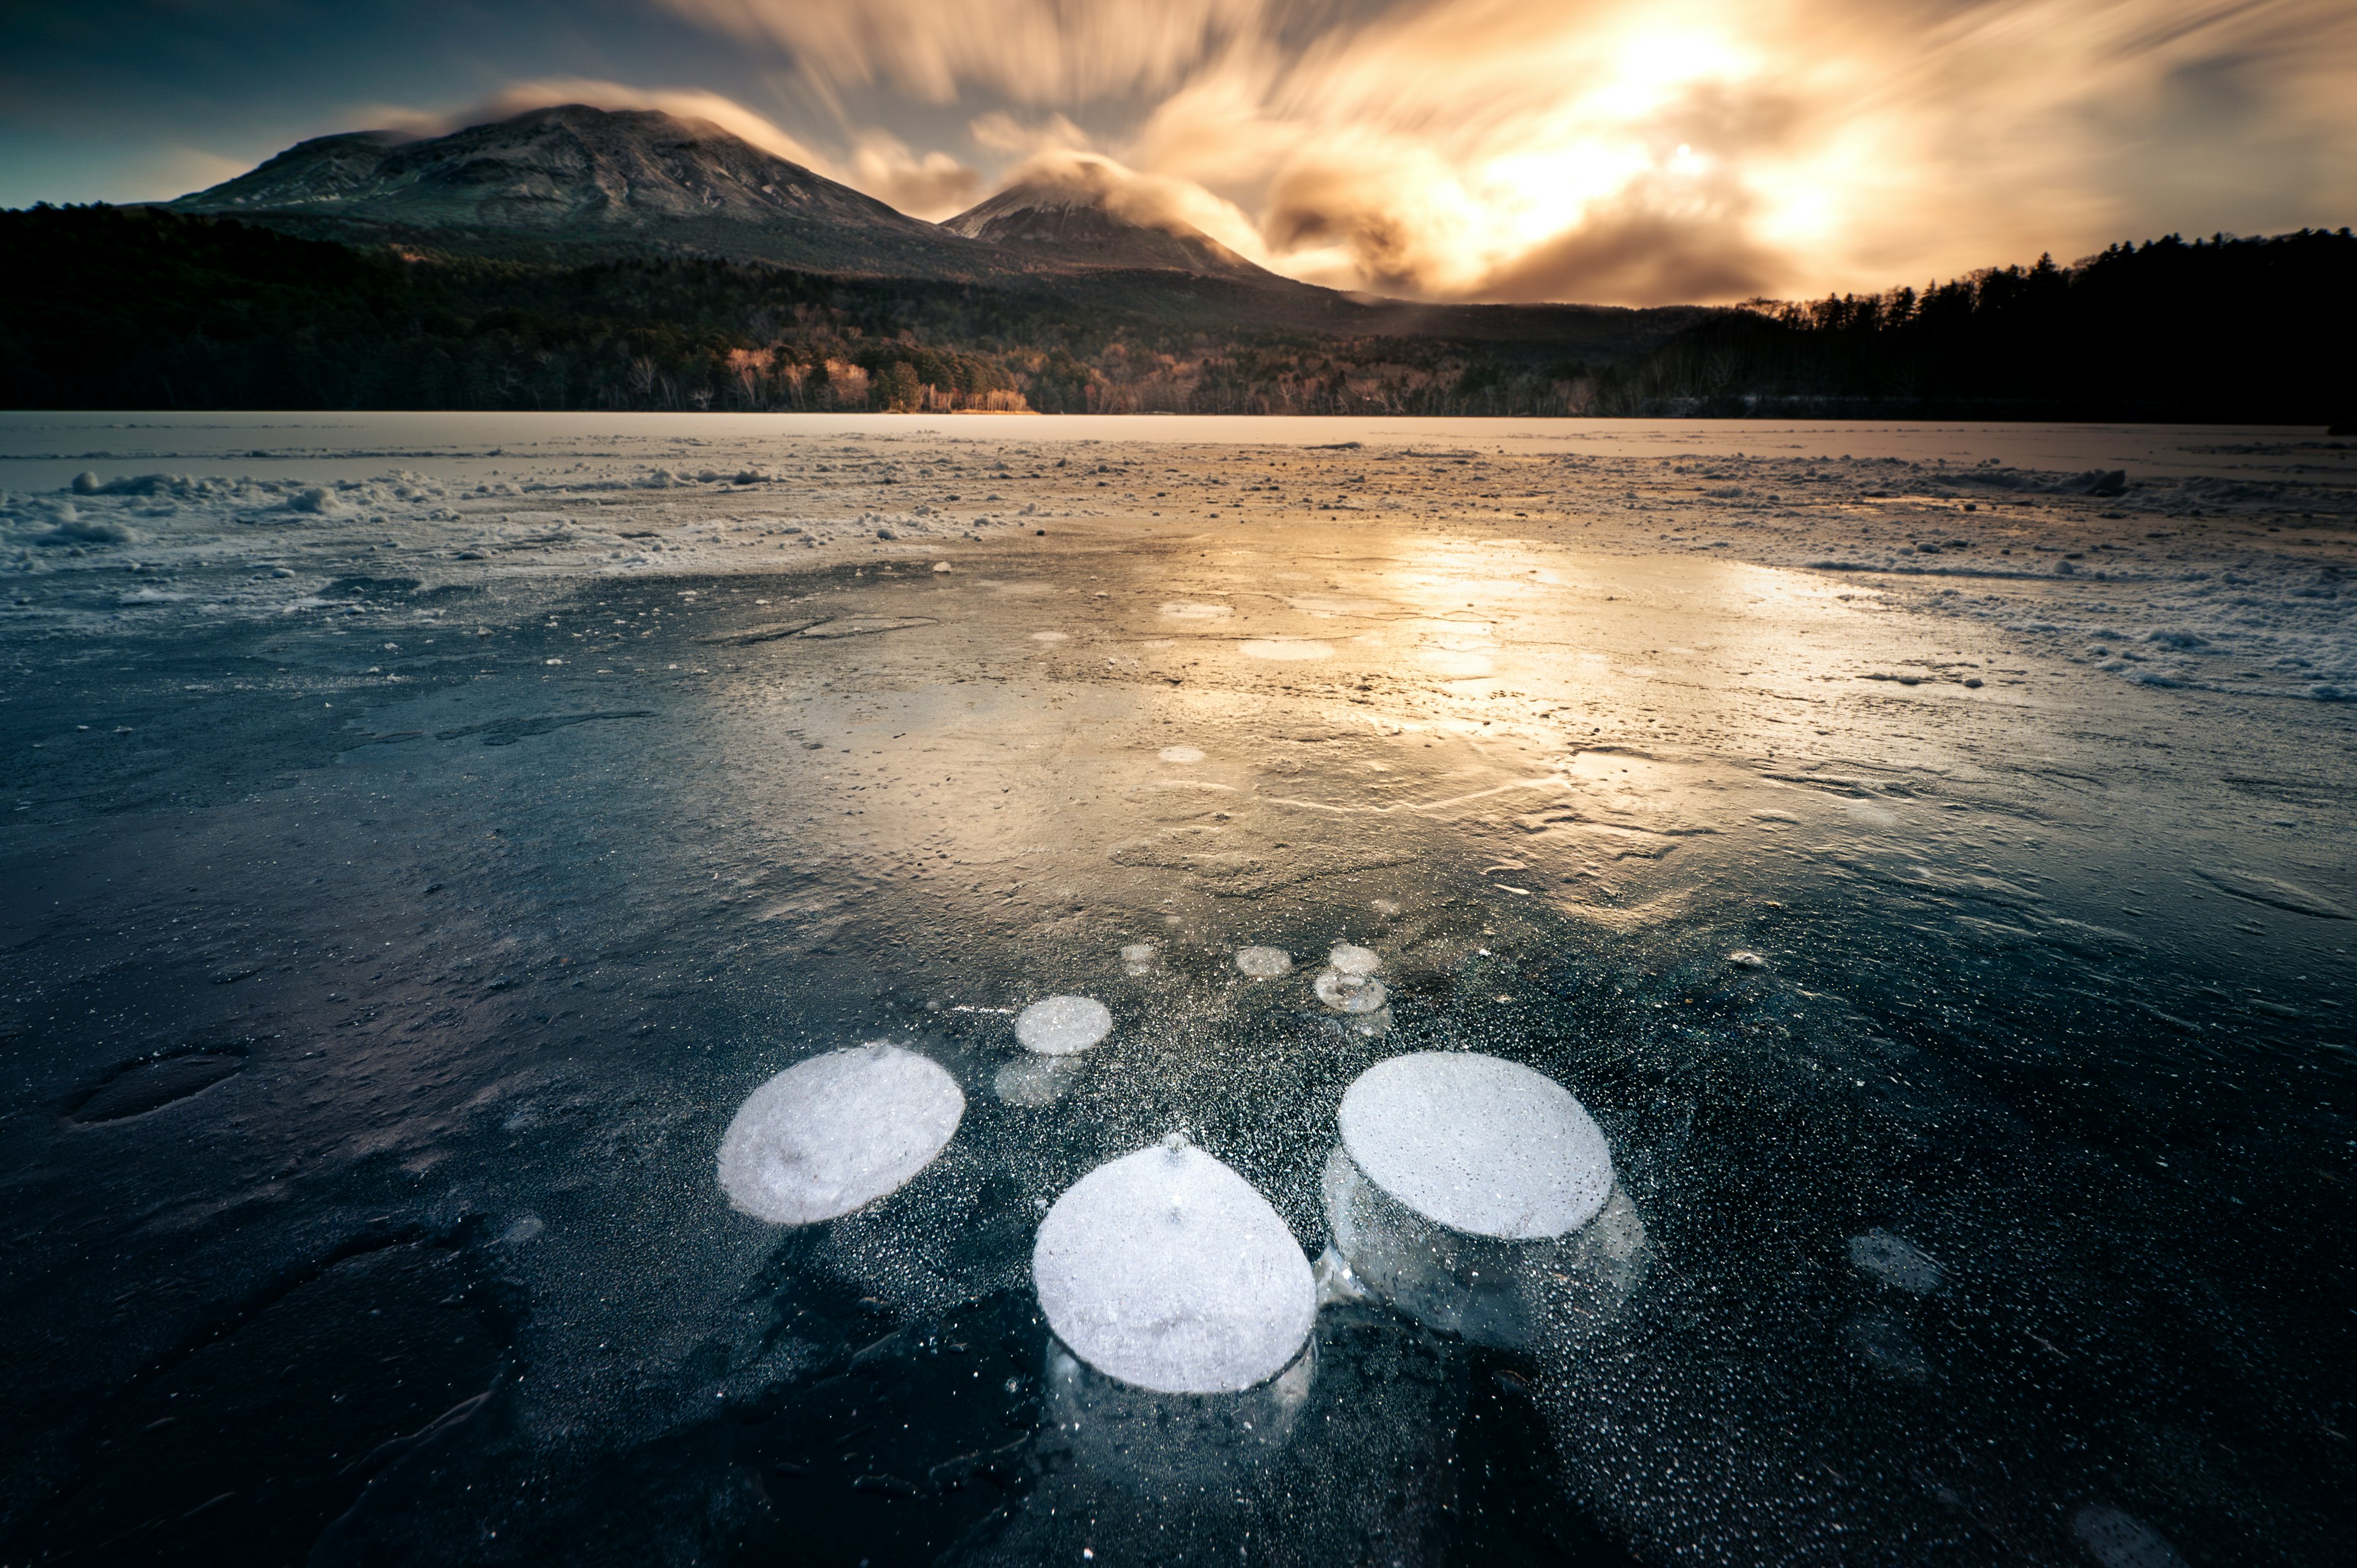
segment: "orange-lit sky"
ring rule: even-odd
[[[380,39],[322,8],[314,56],[280,27],[282,113],[270,114],[267,80],[238,93],[221,129],[159,125],[148,190],[36,188],[39,147],[79,167],[55,74],[31,69],[70,28],[8,26],[0,87],[30,102],[0,113],[0,199],[158,196],[212,182],[307,134],[388,124],[425,130],[556,98],[699,113],[924,217],[947,217],[1034,163],[1091,154],[1131,172],[1135,209],[1185,217],[1264,264],[1323,284],[1430,297],[1663,302],[1884,287],[2051,252],[2065,262],[2117,239],[2357,223],[2357,5],[2339,0],[605,0],[605,4],[501,7],[404,6],[410,25]],[[436,15],[476,29],[459,69],[400,71],[376,52],[404,35],[436,60],[452,56]]]

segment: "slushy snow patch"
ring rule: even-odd
[[[1283,950],[1272,947],[1254,945],[1237,950],[1234,961],[1238,969],[1247,976],[1257,979],[1270,979],[1283,976],[1291,971],[1294,964],[1290,955]]]
[[[1103,1040],[1111,1030],[1114,1024],[1108,1007],[1093,999],[1060,994],[1029,1004],[1017,1015],[1015,1027],[1018,1042],[1028,1050],[1042,1056],[1064,1056],[1084,1051]]]
[[[957,1131],[965,1099],[949,1073],[934,1061],[888,1042],[878,1041],[807,1059],[765,1081],[741,1106],[723,1138],[718,1157],[719,1180],[735,1208],[774,1224],[804,1225],[839,1217],[895,1192],[931,1164]]]
[[[1476,1052],[1426,1052],[1392,1058],[1361,1074],[1344,1094],[1337,1115],[1343,1146],[1361,1171],[1383,1191],[1427,1219],[1460,1231],[1516,1240],[1562,1236],[1583,1225],[1601,1209],[1613,1185],[1613,1166],[1605,1136],[1579,1102],[1564,1088],[1528,1068]]]
[[[1312,1270],[1288,1227],[1265,1199],[1229,1166],[1177,1136],[1097,1167],[1062,1194],[1040,1223],[1032,1268],[1041,1306],[1057,1337],[1089,1366],[1121,1381],[1164,1393],[1214,1393],[1246,1390],[1279,1373],[1300,1354],[1314,1324],[1317,1291]]]

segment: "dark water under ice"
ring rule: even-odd
[[[0,710],[16,792],[0,855],[7,1187],[0,1512],[7,1562],[1494,1563],[2328,1563],[2348,1549],[2352,1344],[2350,709],[2131,686],[2025,652],[1995,626],[1924,622],[1803,572],[1311,527],[1242,539],[1014,538],[925,562],[760,575],[522,580],[445,590],[355,577],[343,591],[392,607],[439,591],[451,612],[432,646],[356,616],[20,642]],[[1086,1170],[1178,1129],[1247,1177],[1318,1253],[1319,1178],[1343,1086],[1390,1054],[1465,1045],[1532,1065],[1572,1089],[1602,1124],[1656,1251],[1641,1294],[1607,1327],[1526,1357],[1470,1348],[1370,1306],[1325,1309],[1310,1402],[1285,1445],[1243,1471],[1191,1464],[1183,1430],[1147,1477],[1092,1466],[1048,1421],[1028,1252],[1039,1213]],[[943,1158],[873,1209],[796,1231],[734,1213],[714,1180],[720,1133],[751,1089],[806,1055],[875,1037],[906,1041],[951,1069],[969,1108]],[[1117,1026],[1048,1106],[1001,1101],[1015,1007],[1061,992],[1104,1000]],[[1383,955],[1392,1032],[1354,1033],[1310,993],[1320,954],[1345,940]],[[1231,956],[1251,943],[1292,952],[1289,978],[1247,981]]]

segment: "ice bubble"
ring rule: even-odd
[[[1382,969],[1382,959],[1372,950],[1348,943],[1335,945],[1329,951],[1329,961],[1332,969],[1345,975],[1372,975]]]
[[[1205,753],[1195,746],[1180,745],[1162,748],[1157,753],[1160,761],[1176,764],[1193,764],[1204,760]]]
[[[1061,642],[1068,639],[1068,634],[1060,631],[1043,630],[1030,634],[1032,640],[1047,643]]]
[[[1060,1196],[1041,1222],[1032,1263],[1041,1308],[1057,1337],[1084,1362],[1119,1381],[1170,1394],[1231,1392],[1252,1388],[1282,1371],[1300,1354],[1315,1322],[1317,1289],[1310,1264],[1284,1220],[1261,1195],[1222,1162],[1175,1137],[1097,1167]]]
[[[1114,1026],[1111,1014],[1103,1003],[1083,997],[1060,994],[1029,1004],[1017,1015],[1015,1027],[1018,1042],[1028,1050],[1042,1056],[1067,1056],[1084,1051],[1103,1040]]]
[[[1902,1290],[1920,1295],[1931,1294],[1940,1289],[1944,1273],[1939,1263],[1913,1244],[1887,1230],[1878,1229],[1851,1239],[1846,1251],[1853,1266]]]
[[[899,1188],[931,1164],[957,1131],[965,1099],[948,1072],[935,1062],[888,1042],[878,1041],[802,1061],[762,1084],[743,1103],[723,1138],[718,1156],[719,1180],[735,1208],[779,1224],[811,1224],[851,1212]]]
[[[1256,945],[1242,948],[1235,952],[1234,961],[1238,969],[1246,975],[1257,979],[1269,979],[1283,976],[1291,971],[1294,964],[1290,955],[1283,950],[1272,947]]]
[[[1003,1065],[993,1078],[993,1092],[1001,1102],[1030,1109],[1043,1108],[1060,1100],[1070,1090],[1086,1066],[1076,1058],[1026,1056]]]
[[[1313,989],[1321,1003],[1334,1011],[1351,1015],[1372,1014],[1384,1006],[1387,1000],[1387,990],[1382,982],[1363,973],[1349,973],[1335,967],[1320,972],[1313,983]]]
[[[1158,957],[1157,949],[1152,943],[1134,943],[1124,946],[1120,950],[1120,957],[1126,973],[1134,977],[1146,975],[1155,967]]]
[[[1332,656],[1335,650],[1329,643],[1304,639],[1249,639],[1240,644],[1240,650],[1248,657],[1263,660],[1286,661],[1322,660]]]
[[[2187,1568],[2186,1563],[2167,1540],[2141,1521],[2116,1508],[2097,1504],[2081,1509],[2072,1518],[2072,1533],[2102,1568]]]
[[[1160,605],[1160,615],[1173,618],[1197,620],[1222,619],[1232,613],[1231,607],[1211,603],[1186,601],[1172,601]]]
[[[1584,1225],[1602,1208],[1614,1183],[1610,1153],[1601,1130],[1568,1090],[1532,1069],[1477,1052],[1426,1052],[1393,1058],[1363,1072],[1346,1091],[1337,1114],[1343,1146],[1361,1170],[1382,1190],[1426,1219],[1470,1234],[1520,1240],[1562,1236]]]

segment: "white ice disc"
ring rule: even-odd
[[[1560,1237],[1586,1223],[1601,1209],[1614,1181],[1609,1148],[1599,1128],[1567,1090],[1530,1069],[1476,1052],[1428,1052],[1391,1058],[1363,1072],[1346,1090],[1337,1114],[1342,1144],[1361,1172],[1380,1188],[1423,1217],[1461,1232],[1516,1240]]]
[[[1028,1050],[1043,1056],[1063,1056],[1082,1052],[1103,1040],[1114,1026],[1110,1011],[1103,1004],[1082,996],[1059,995],[1032,1004],[1018,1013],[1015,1026],[1017,1041]]]
[[[1329,967],[1344,975],[1364,976],[1375,974],[1382,967],[1381,956],[1370,949],[1350,943],[1341,943],[1333,947],[1329,953]]]
[[[1276,978],[1289,972],[1293,966],[1292,958],[1284,950],[1267,946],[1254,945],[1236,950],[1234,961],[1240,972],[1252,978],[1260,979]]]
[[[1265,1199],[1229,1166],[1192,1145],[1170,1140],[1098,1166],[1063,1193],[1040,1223],[1033,1273],[1041,1307],[1057,1337],[1087,1364],[1121,1381],[1157,1391],[1207,1393],[1243,1391],[1267,1380],[1294,1361],[1308,1337],[1317,1308],[1312,1268],[1289,1229]]]
[[[744,1101],[726,1133],[718,1155],[719,1181],[735,1208],[774,1224],[804,1225],[842,1216],[895,1192],[930,1165],[954,1134],[964,1110],[964,1098],[951,1075],[935,1061],[887,1042],[878,1041],[807,1059],[767,1080]]]

